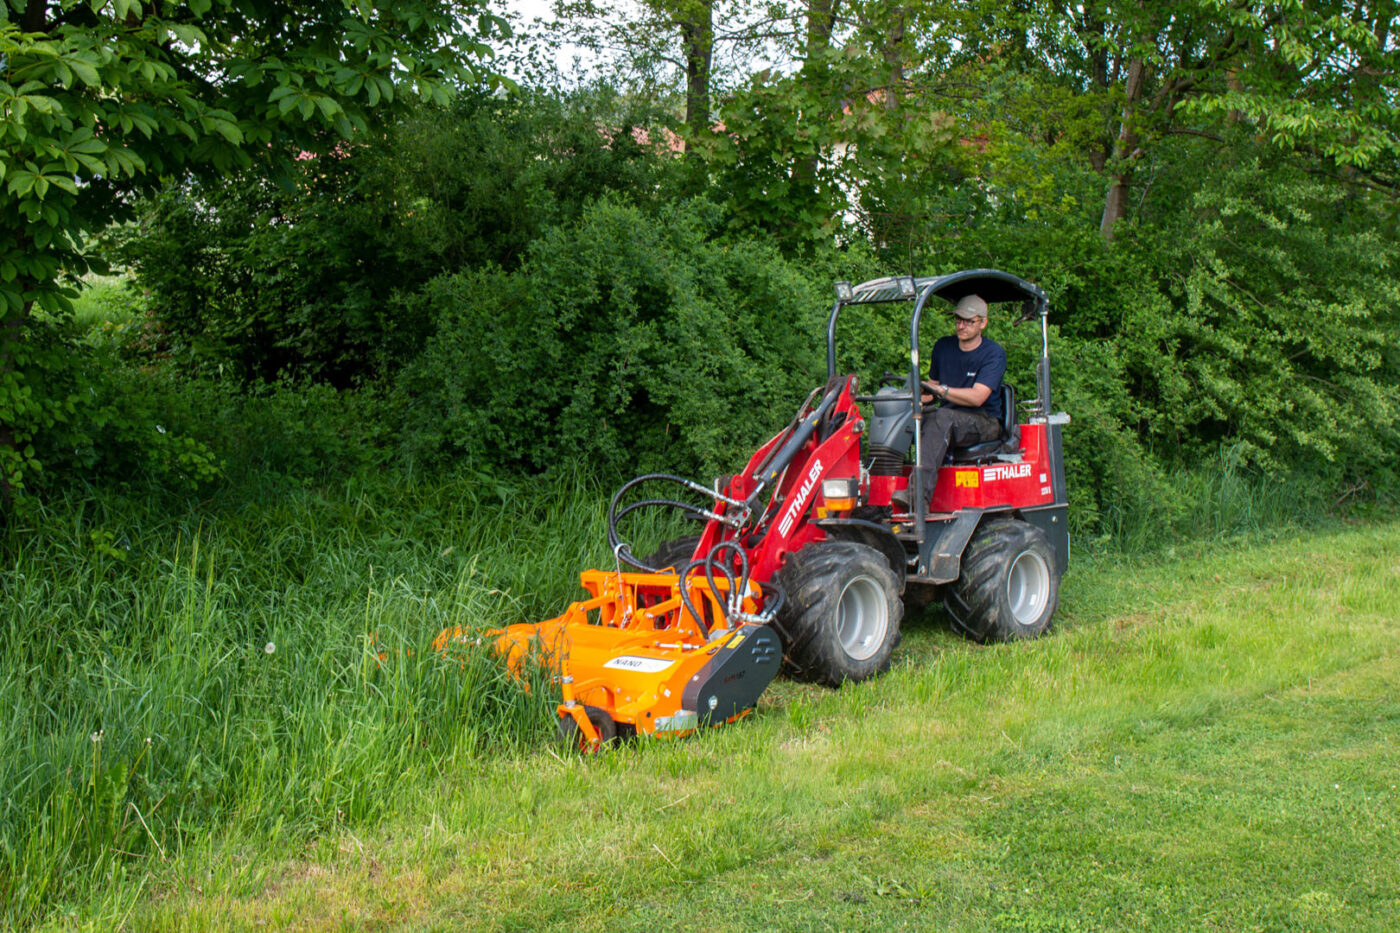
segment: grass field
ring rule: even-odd
[[[200,819],[182,834],[165,825],[165,842],[89,864],[89,884],[69,880],[44,913],[40,929],[225,930],[662,930],[1393,930],[1400,927],[1400,610],[1400,523],[1380,522],[1179,547],[1163,556],[1082,560],[1066,580],[1057,630],[1036,643],[982,649],[954,638],[937,610],[910,621],[890,676],[836,692],[779,681],[749,720],[690,740],[629,745],[594,759],[557,754],[541,740],[539,710],[502,696],[495,706],[426,702],[446,681],[404,686],[384,708],[355,699],[373,679],[348,678],[343,714],[311,704],[267,722],[324,722],[288,743],[269,737],[270,763],[259,771],[246,761],[226,807],[190,811]],[[350,588],[368,617],[410,627],[416,599],[424,641],[452,612],[491,611],[491,603],[452,598],[404,582],[407,566]],[[359,810],[341,814],[309,801],[340,761],[347,789],[361,781]],[[493,722],[510,740],[495,744],[444,729],[443,718],[503,711]],[[502,569],[483,539],[472,571],[488,581]],[[582,566],[566,546],[530,565]],[[422,710],[426,739],[404,724]],[[434,756],[403,750],[428,740]],[[308,774],[287,766],[297,748]],[[518,545],[503,533],[497,557]]]

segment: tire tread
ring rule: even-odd
[[[898,594],[898,579],[882,553],[864,544],[849,541],[829,540],[811,544],[789,556],[778,576],[786,592],[786,600],[779,620],[787,636],[785,648],[785,669],[792,679],[835,686],[870,678],[888,670],[893,649],[898,642],[903,606]],[[882,579],[890,605],[886,642],[873,658],[857,662],[845,655],[834,632],[836,601],[852,566]]]
[[[1059,574],[1048,537],[1038,528],[1020,519],[1004,518],[986,522],[977,529],[962,558],[962,571],[957,582],[945,590],[944,605],[955,630],[966,637],[979,642],[1006,641],[1038,636],[1048,629],[1058,604]],[[1037,550],[1045,560],[1050,573],[1050,591],[1039,619],[1032,626],[1023,626],[1017,623],[1003,604],[1002,595],[1010,562],[1016,556],[1030,549]]]

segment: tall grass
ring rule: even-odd
[[[1183,540],[1216,540],[1320,520],[1338,511],[1334,483],[1306,474],[1283,476],[1266,474],[1243,463],[1238,447],[1224,447],[1211,459],[1192,469],[1167,475],[1158,495],[1160,500],[1149,507],[1135,510],[1123,507],[1107,509],[1100,518],[1100,533],[1093,542],[1101,549],[1144,555]],[[1131,501],[1131,497],[1116,497],[1119,503]],[[1075,527],[1075,517],[1071,515],[1071,528]]]
[[[105,276],[89,273],[84,279],[80,293],[73,303],[73,316],[75,323],[84,329],[96,332],[112,332],[129,325],[145,311],[146,299],[136,291],[131,279],[124,275]]]
[[[147,869],[150,859],[168,857],[221,823],[257,834],[309,834],[336,823],[374,820],[405,786],[422,786],[485,755],[508,754],[551,734],[553,697],[546,683],[525,692],[483,648],[442,657],[430,650],[431,637],[446,626],[490,627],[552,615],[574,596],[577,570],[607,554],[597,501],[562,488],[485,508],[473,488],[445,484],[428,490],[346,487],[331,496],[270,486],[239,510],[220,503],[166,518],[158,505],[107,497],[59,502],[32,512],[4,541],[5,655],[0,672],[0,785],[5,788],[0,820],[0,917],[24,926],[57,903]]]

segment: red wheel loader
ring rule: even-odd
[[[941,599],[956,629],[972,639],[1005,641],[1039,636],[1051,624],[1069,552],[1061,429],[1069,417],[1052,412],[1046,297],[1040,287],[1000,270],[976,269],[938,277],[897,276],[838,286],[827,326],[827,381],[811,393],[787,425],[758,450],[741,471],[710,486],[670,474],[647,474],[622,486],[609,509],[609,538],[617,568],[585,571],[580,579],[589,596],[556,618],[488,633],[513,670],[538,662],[553,670],[561,686],[560,731],[565,740],[589,750],[624,734],[679,735],[746,716],[781,667],[795,678],[837,686],[887,671],[898,637],[905,595]],[[924,413],[919,335],[921,319],[929,310],[947,310],[968,293],[1019,309],[1017,323],[1040,320],[1042,352],[1034,373],[1037,397],[1020,403],[1004,384],[1002,437],[995,441],[950,451],[932,490],[921,489],[918,458]],[[856,376],[837,373],[835,337],[838,317],[850,304],[903,303],[911,308],[909,374],[885,377],[872,395],[859,395]],[[618,529],[627,515],[646,508],[674,508],[705,524],[700,535],[669,542],[645,560],[634,554]],[[639,498],[639,486],[676,485],[704,504],[673,498]],[[438,650],[467,633],[451,629],[438,636]],[[903,489],[911,506],[900,510],[891,497]]]

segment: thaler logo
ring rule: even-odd
[[[796,497],[786,511],[779,525],[780,536],[786,536],[791,529],[812,491],[823,470],[822,462],[818,460],[813,464]]]
[[[1028,477],[1031,473],[1031,463],[1022,463],[1020,464],[1009,464],[986,467],[983,472],[983,479],[988,482],[1006,479],[1015,479]]]

